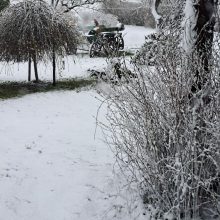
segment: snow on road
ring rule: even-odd
[[[64,92],[40,93],[23,97],[23,98],[0,101],[0,119],[1,123],[0,134],[0,220],[90,220],[113,219],[133,220],[135,215],[140,214],[138,219],[142,219],[141,212],[134,211],[129,214],[129,209],[126,207],[132,198],[131,204],[135,203],[131,193],[121,192],[122,182],[117,173],[113,174],[113,168],[114,160],[113,155],[109,148],[103,143],[100,129],[97,130],[95,140],[94,138],[96,123],[95,117],[100,103],[95,97],[99,94],[91,91],[83,91],[78,93],[70,91]],[[99,115],[99,120],[105,122],[105,109],[102,109]]]

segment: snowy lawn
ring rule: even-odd
[[[58,80],[64,78],[85,77],[89,77],[88,69],[104,69],[107,65],[105,57],[95,58],[90,58],[88,54],[78,54],[75,56],[68,56],[64,58],[59,62],[57,62],[57,76]],[[154,29],[137,26],[132,26],[126,25],[125,29],[122,33],[124,38],[125,44],[125,51],[135,51],[136,49],[141,47],[145,40],[145,36],[155,32]],[[28,73],[28,63],[11,63],[7,64],[7,63],[0,62],[0,82],[9,81],[27,81]],[[44,63],[39,61],[38,66],[39,72],[39,76],[40,80],[52,80],[52,63],[50,62]],[[32,79],[34,79],[33,66],[32,68]]]
[[[93,91],[82,91],[78,93],[73,91],[38,93],[20,98],[0,101],[0,119],[1,123],[0,136],[0,219],[5,220],[113,220],[136,220],[148,219],[141,209],[141,202],[135,189],[128,188],[127,183],[121,174],[115,167],[115,159],[107,145],[102,141],[103,137],[100,129],[96,129],[96,115],[100,102],[94,97],[99,95]],[[106,67],[106,58],[91,58],[87,55],[66,56],[58,65],[58,79],[80,77],[88,77],[87,69],[102,69]],[[27,81],[27,63],[11,64],[0,63],[0,82],[11,81]],[[126,51],[140,46],[144,41],[145,35],[152,33],[154,30],[141,27],[126,26],[124,33]],[[52,72],[51,63],[39,63],[39,76],[41,80],[52,80]],[[99,121],[105,122],[105,109],[104,105],[99,114]],[[97,136],[94,138],[95,130]]]
[[[55,92],[41,93],[25,96],[23,98],[0,101],[0,119],[1,123],[0,132],[1,145],[0,146],[0,207],[1,219],[8,220],[90,220],[113,219],[134,220],[136,216],[141,215],[136,219],[142,219],[143,216],[141,211],[135,208],[135,202],[136,193],[132,191],[128,193],[123,187],[124,181],[119,174],[113,174],[113,167],[114,161],[113,154],[105,144],[101,141],[102,137],[100,129],[97,129],[95,139],[96,121],[95,117],[100,103],[95,97],[99,95],[91,91],[83,91],[78,93],[71,91],[66,92]],[[99,115],[99,120],[105,122],[105,108],[102,108]],[[129,213],[131,207],[136,209]]]

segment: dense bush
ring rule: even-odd
[[[219,218],[220,180],[220,96],[219,59],[218,52],[220,39],[217,35],[209,65],[210,72],[208,76],[196,51],[189,55],[180,46],[182,30],[177,31],[172,26],[168,31],[164,30],[155,43],[158,47],[154,55],[154,66],[142,65],[134,62],[132,71],[136,74],[136,78],[128,78],[123,82],[112,85],[111,90],[105,97],[108,103],[108,115],[110,135],[108,140],[122,169],[130,171],[131,179],[139,184],[144,201],[148,207],[151,207],[153,217],[157,219],[165,218],[174,219],[195,219],[199,216],[204,219]],[[206,77],[206,83],[196,92],[192,92],[192,87],[196,85],[195,72],[199,72],[201,76]],[[152,44],[152,49],[156,45]]]

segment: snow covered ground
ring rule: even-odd
[[[134,191],[127,192],[123,190],[123,184],[125,184],[117,171],[113,172],[114,159],[112,153],[106,144],[103,143],[100,129],[96,129],[96,118],[97,110],[100,104],[96,97],[98,93],[91,91],[83,91],[79,92],[64,92],[42,93],[26,96],[22,98],[1,101],[0,118],[1,123],[0,132],[1,145],[0,146],[0,211],[2,220],[89,220],[114,219],[133,220],[139,214],[138,220],[143,218],[142,211],[135,209],[134,196],[137,196]],[[102,108],[99,115],[99,120],[105,122],[105,108]],[[132,213],[129,213],[129,207],[134,209]]]
[[[21,98],[6,100],[0,100],[0,169],[0,220],[113,220],[136,220],[148,219],[141,208],[141,202],[135,189],[128,188],[122,174],[116,169],[114,156],[108,147],[103,141],[103,137],[100,128],[96,129],[96,115],[100,103],[96,97],[101,97],[94,91],[66,92],[62,91],[28,95]],[[65,58],[65,62],[59,64],[60,74],[57,78],[88,77],[87,68],[103,68],[107,65],[105,58],[90,58],[86,55],[79,55]],[[0,63],[0,81],[22,81],[27,79],[27,63],[7,65]],[[140,46],[144,41],[144,36],[154,30],[138,27],[127,26],[124,32],[125,44],[127,49]],[[46,65],[41,63],[39,67],[40,79],[51,79],[52,72],[50,63]],[[106,109],[104,105],[99,114],[99,120],[104,122]]]

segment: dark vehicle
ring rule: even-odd
[[[90,30],[86,36],[87,39],[90,44],[90,48],[89,53],[90,57],[95,57],[105,55],[109,56],[110,55],[116,55],[119,50],[123,50],[124,48],[124,40],[120,31],[124,31],[124,25],[122,24],[118,27],[112,27],[108,28],[103,25],[100,25]]]

